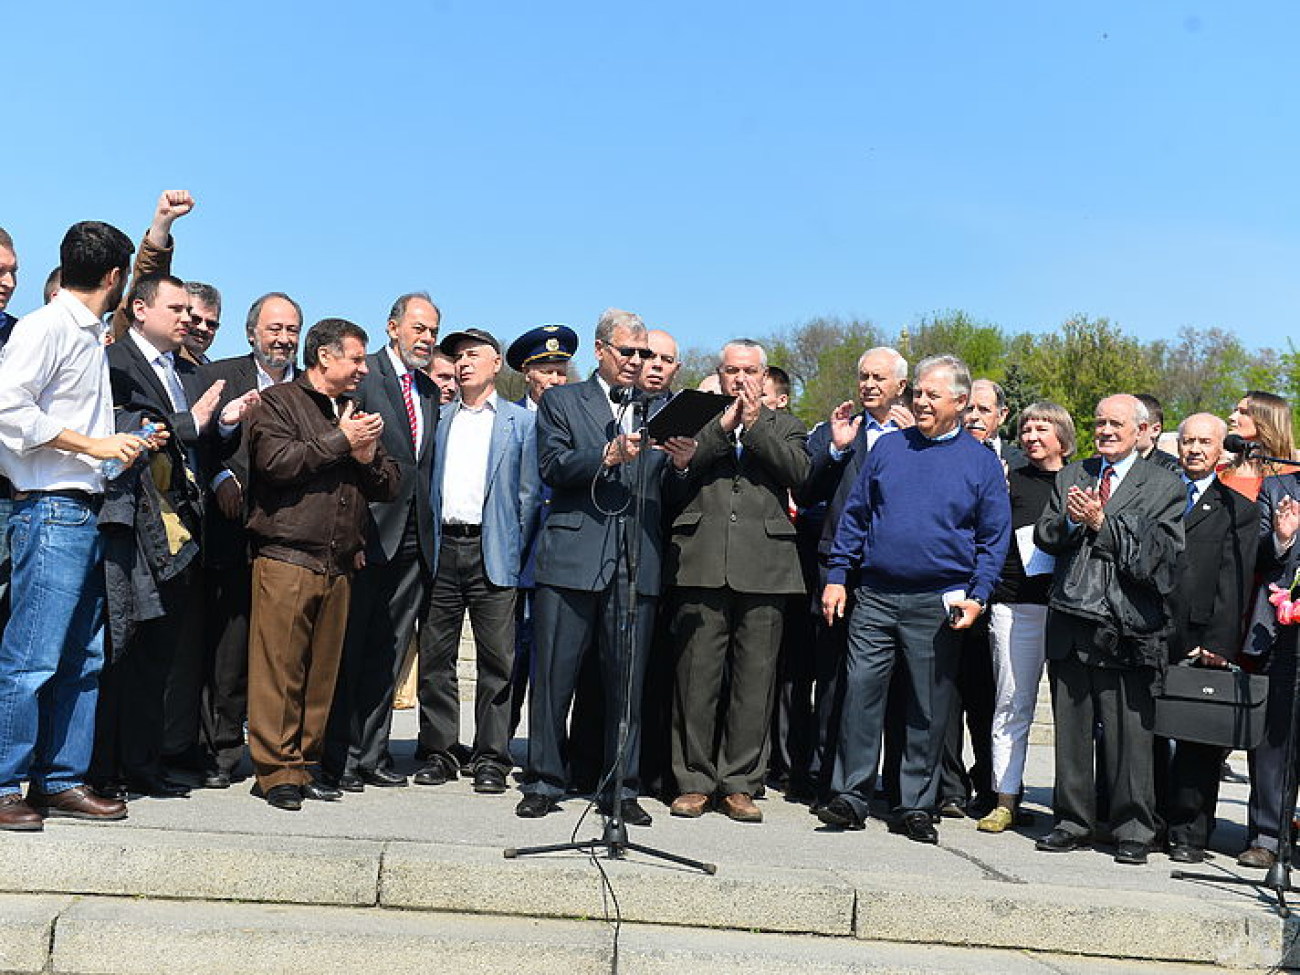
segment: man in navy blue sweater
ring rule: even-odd
[[[830,801],[817,812],[823,824],[846,829],[862,829],[875,787],[887,695],[895,658],[901,659],[908,688],[899,803],[889,827],[921,843],[936,843],[939,837],[931,819],[938,800],[940,762],[960,650],[960,633],[978,618],[998,578],[1010,539],[1010,506],[1000,460],[962,428],[961,417],[969,399],[971,381],[967,367],[954,356],[936,356],[917,364],[913,409],[917,426],[880,440],[865,461],[841,516],[830,558],[821,607],[828,623],[844,614],[850,583],[857,587],[850,621],[844,705]]]

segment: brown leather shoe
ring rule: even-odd
[[[763,818],[762,812],[748,793],[734,793],[726,796],[721,803],[721,811],[734,821],[759,823]]]
[[[25,801],[20,793],[13,793],[0,797],[0,829],[18,831],[39,831],[43,829],[43,818]]]
[[[1252,846],[1237,857],[1237,864],[1242,867],[1260,869],[1270,869],[1276,861],[1276,854],[1269,850],[1258,846]]]
[[[672,802],[670,809],[671,815],[688,818],[698,818],[708,809],[709,797],[702,793],[684,793]]]
[[[36,811],[46,816],[105,821],[126,819],[127,813],[126,804],[120,801],[101,798],[86,786],[76,786],[49,795],[29,787],[27,802]]]

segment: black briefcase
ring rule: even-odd
[[[1163,694],[1156,699],[1155,734],[1162,737],[1235,749],[1248,750],[1258,745],[1264,735],[1268,677],[1261,675],[1251,675],[1235,666],[1229,669],[1178,665],[1167,669]]]

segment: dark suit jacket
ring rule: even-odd
[[[395,557],[401,545],[412,501],[416,505],[417,534],[426,567],[435,565],[434,531],[429,501],[434,468],[434,443],[439,414],[439,392],[432,380],[422,371],[414,370],[412,393],[423,419],[422,446],[417,460],[399,379],[386,348],[367,356],[369,372],[362,380],[355,395],[360,410],[381,415],[385,424],[381,440],[386,453],[397,462],[401,475],[399,493],[395,501],[371,504],[370,508],[373,524],[367,539],[367,563],[384,563]]]
[[[833,544],[836,531],[846,502],[868,453],[865,414],[859,414],[865,418],[849,449],[837,460],[831,458],[829,450],[831,442],[831,427],[829,422],[819,423],[807,437],[806,448],[810,462],[809,471],[804,483],[793,491],[796,503],[814,513],[820,506],[824,512],[817,548],[821,572],[821,583],[825,584],[825,569]]]
[[[733,442],[716,417],[697,435],[697,450],[685,476],[670,472],[665,479],[665,493],[674,511],[665,578],[672,585],[707,588],[727,587],[738,592],[760,594],[790,594],[803,592],[804,583],[796,547],[796,530],[788,515],[788,493],[806,479],[810,464],[804,447],[805,429],[792,415],[774,412],[764,407],[755,426],[742,432],[742,453],[738,458]]]
[[[1255,656],[1265,655],[1271,650],[1280,634],[1294,641],[1294,627],[1278,627],[1275,608],[1268,602],[1270,582],[1282,588],[1289,587],[1300,564],[1300,540],[1295,541],[1280,559],[1277,555],[1273,540],[1273,515],[1279,501],[1286,496],[1300,500],[1300,472],[1264,477],[1257,501],[1258,512],[1256,566],[1259,576],[1243,645],[1243,652]]]
[[[231,437],[222,438],[218,428],[220,411],[231,401],[257,387],[257,367],[251,354],[219,360],[199,367],[200,383],[206,388],[219,379],[226,381],[208,435],[207,461],[202,478],[204,491],[210,498],[213,478],[222,470],[230,470],[244,490],[246,502],[249,477],[247,449],[242,426],[234,431]],[[210,500],[205,510],[206,528],[203,555],[205,564],[217,568],[232,568],[247,564],[248,558],[247,540],[243,518],[233,522],[225,517],[216,504]]]
[[[1010,440],[1003,438],[1000,442],[1000,458],[1007,463],[1007,470],[1013,470],[1023,466],[1028,463],[1028,459],[1021,448]]]
[[[1257,505],[1215,479],[1184,519],[1185,547],[1179,558],[1178,580],[1170,598],[1171,631],[1169,642],[1169,661],[1178,662],[1197,646],[1234,660],[1240,647],[1243,618],[1248,604],[1258,538],[1259,515]]]
[[[639,594],[657,597],[661,589],[662,537],[661,481],[668,465],[663,451],[646,451],[629,464],[604,467],[601,461],[606,444],[618,433],[609,399],[594,376],[583,382],[550,388],[541,399],[537,416],[537,444],[541,478],[552,490],[548,514],[538,542],[535,574],[537,584],[600,593],[611,585],[632,534],[636,484],[644,483],[640,546],[640,567],[636,582]]]
[[[197,431],[190,411],[175,412],[163,383],[132,337],[128,334],[109,346],[107,353],[115,408],[142,413],[160,418],[185,448],[196,451],[199,447],[201,431]],[[176,353],[174,357],[174,367],[186,396],[191,404],[207,389],[199,375],[198,368],[189,360]]]

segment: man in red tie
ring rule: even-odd
[[[1100,724],[1110,808],[1109,831],[1116,841],[1116,862],[1143,865],[1156,834],[1153,758],[1154,690],[1167,660],[1165,637],[1169,615],[1168,598],[1175,584],[1178,556],[1184,545],[1182,518],[1187,501],[1182,479],[1138,454],[1135,447],[1148,422],[1147,409],[1136,397],[1121,394],[1105,398],[1097,405],[1094,428],[1097,457],[1072,463],[1059,473],[1051,499],[1035,530],[1035,544],[1056,559],[1047,627],[1047,647],[1055,729],[1054,829],[1036,844],[1044,852],[1066,852],[1087,846],[1095,833],[1094,728]]]
[[[327,732],[322,771],[326,781],[345,791],[360,792],[367,786],[398,787],[407,785],[407,778],[394,770],[388,749],[394,691],[417,620],[427,606],[434,562],[433,537],[429,503],[434,439],[440,394],[437,385],[425,372],[437,349],[440,312],[427,293],[403,294],[393,305],[387,322],[388,345],[367,357],[368,370],[356,393],[359,411],[381,415],[384,421],[382,445],[401,470],[401,485],[396,500],[370,504],[371,526],[366,540],[365,563],[354,583],[343,655]]]

